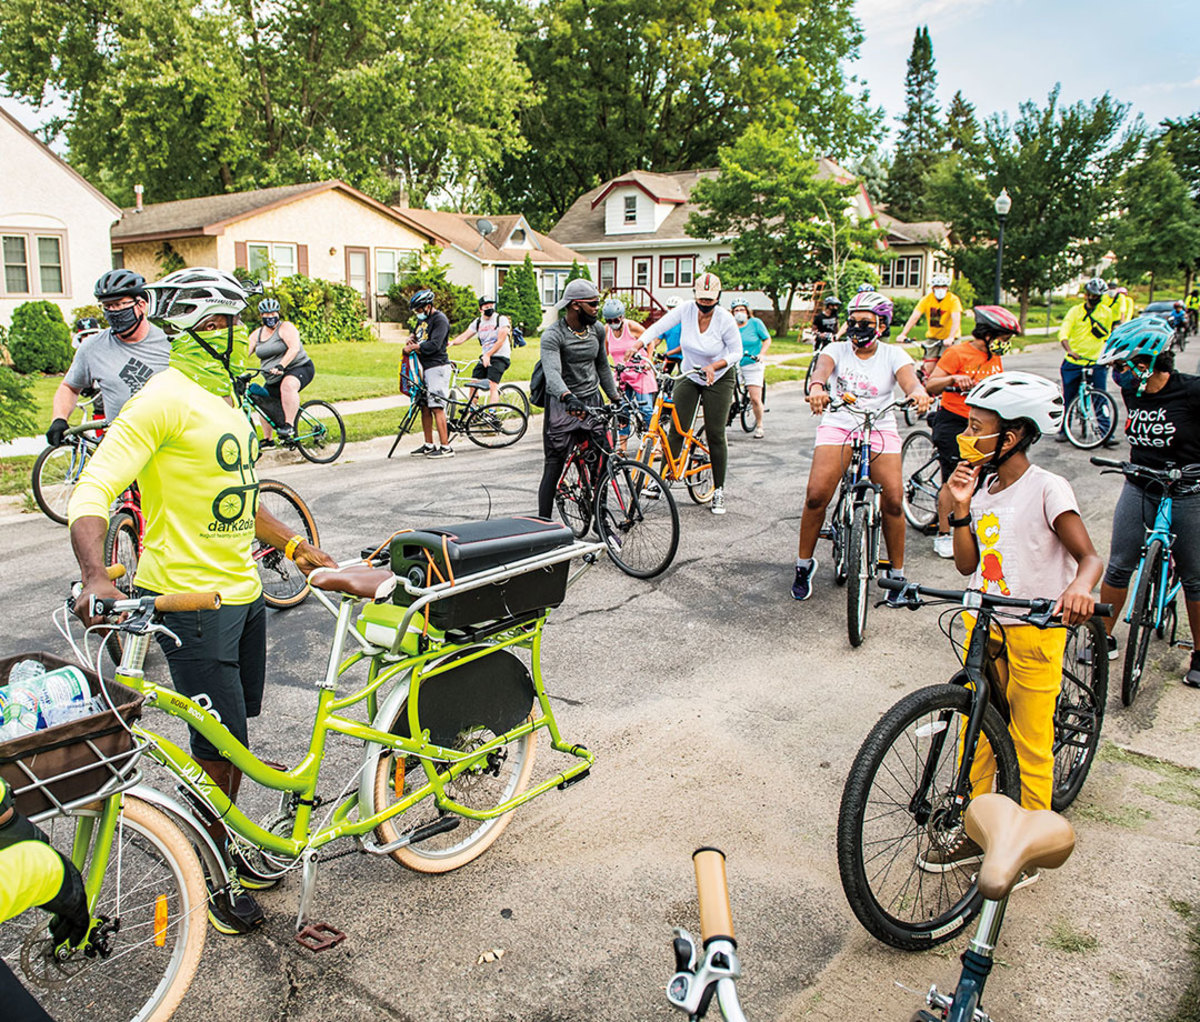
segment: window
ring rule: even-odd
[[[517,246],[523,246],[526,242],[526,232],[522,229],[517,229],[512,232],[510,239],[510,244]]]
[[[881,266],[880,279],[881,287],[895,289],[920,289],[922,285],[922,268],[923,258],[919,255],[903,256]]]
[[[14,295],[65,296],[69,291],[65,260],[65,233],[46,234],[31,231],[0,234],[0,256],[3,262],[3,282],[0,286],[0,294]]]
[[[5,292],[9,294],[25,294],[30,292],[29,273],[26,239],[25,235],[4,235],[2,242],[5,281]]]
[[[688,287],[692,286],[695,274],[695,257],[680,257],[678,278],[680,287]]]
[[[660,286],[667,287],[691,287],[693,283],[695,274],[695,256],[684,256],[682,257],[664,257],[660,259]]]
[[[718,253],[716,257],[716,262],[718,265],[723,262],[731,258],[731,253],[725,252],[727,253]]]
[[[603,258],[598,260],[598,289],[603,292],[613,289],[616,285],[616,268],[617,264],[615,258]]]
[[[37,238],[40,290],[45,294],[60,294],[64,292],[64,280],[60,239],[51,235]]]
[[[248,243],[247,248],[248,264],[247,268],[252,277],[279,279],[297,274],[296,245],[284,243]]]
[[[113,269],[120,269],[124,268],[124,255],[123,250],[113,250],[111,254],[111,263]]]
[[[636,224],[637,220],[637,195],[628,195],[624,197],[624,224]]]
[[[559,271],[544,271],[542,275],[543,287],[543,305],[554,305],[560,300],[562,291],[565,286],[567,276],[569,271],[563,270]]]
[[[376,249],[376,293],[385,294],[396,283],[398,276],[398,268],[404,254],[401,250],[391,249]]]
[[[644,288],[651,288],[651,258],[647,257],[635,257],[633,260],[633,283],[635,287]]]

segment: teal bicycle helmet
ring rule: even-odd
[[[1142,355],[1152,361],[1155,357],[1167,348],[1173,335],[1172,329],[1163,319],[1152,316],[1143,316],[1123,324],[1112,331],[1101,354],[1096,360],[1098,365],[1106,365],[1119,361],[1130,361]]]

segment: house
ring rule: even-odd
[[[730,254],[729,239],[698,239],[686,234],[687,219],[698,209],[689,199],[697,181],[718,175],[717,169],[665,173],[635,171],[601,184],[576,200],[550,232],[553,239],[587,256],[599,288],[627,295],[636,306],[658,312],[670,297],[690,298],[694,278],[709,268],[720,275],[720,262]],[[889,271],[883,290],[890,294],[920,294],[933,265],[941,266],[948,231],[941,223],[910,225],[877,212],[861,182],[852,200],[853,212],[863,220],[874,220],[888,231],[888,246],[896,245],[903,261],[900,267]],[[831,159],[818,158],[817,175],[851,183],[856,179]],[[760,292],[745,293],[751,308],[760,314],[770,309],[770,302]],[[799,307],[811,309],[811,303],[798,303]]]
[[[162,276],[166,267],[178,257],[184,264],[245,269],[265,280],[299,274],[348,284],[362,295],[368,320],[378,319],[403,258],[431,242],[444,246],[450,243],[399,210],[379,202],[338,179],[134,206],[124,211],[111,233],[113,265],[131,268],[152,280]]]
[[[9,324],[14,308],[29,300],[49,300],[58,305],[69,323],[73,308],[94,303],[93,290],[95,280],[110,267],[109,229],[121,210],[0,107],[0,248],[4,271],[0,281],[0,324]]]
[[[535,268],[543,307],[548,308],[558,302],[573,261],[586,266],[588,258],[546,235],[533,230],[522,215],[511,215],[486,218],[474,215],[409,208],[400,209],[400,213],[444,240],[443,257],[449,268],[448,277],[455,284],[468,286],[481,296],[496,297],[510,267],[523,263],[527,255]]]
[[[934,273],[954,274],[949,252],[949,227],[941,221],[905,223],[880,210],[875,216],[879,227],[887,231],[887,248],[896,255],[891,262],[883,264],[879,270],[881,291],[893,297],[921,298],[929,289],[929,282]]]

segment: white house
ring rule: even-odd
[[[3,261],[3,274],[0,278],[0,323],[9,324],[14,308],[29,300],[49,300],[58,305],[69,323],[73,308],[94,303],[93,292],[94,280],[111,267],[109,229],[121,210],[0,107],[0,251]]]

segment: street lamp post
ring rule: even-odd
[[[1005,187],[996,199],[994,208],[999,222],[995,284],[994,305],[1001,305],[1002,289],[1002,268],[1005,222],[1012,205],[1012,201]]]

